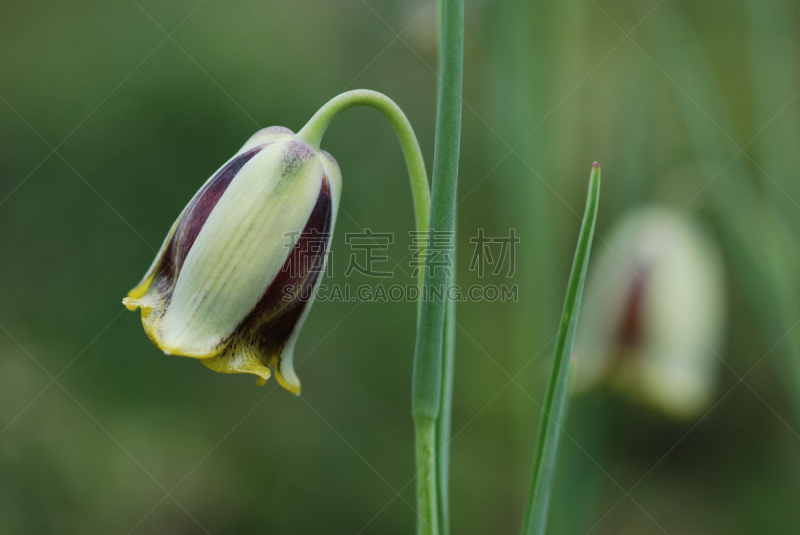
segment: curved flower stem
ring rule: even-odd
[[[298,133],[297,137],[317,149],[329,125],[340,112],[355,106],[369,106],[381,112],[391,123],[399,139],[408,169],[412,191],[417,232],[428,234],[431,205],[430,193],[426,171],[418,142],[409,121],[397,104],[383,94],[369,90],[352,90],[336,96],[323,106]],[[415,412],[416,456],[418,487],[418,534],[442,533],[438,522],[437,510],[440,505],[437,500],[437,448],[436,417],[431,418],[426,414],[421,416]],[[425,294],[423,284],[426,270],[420,270],[418,281],[420,288],[420,305],[418,309],[421,318],[424,307],[423,298]],[[418,350],[415,363],[414,392],[418,390]],[[441,374],[441,346],[433,364],[439,367],[439,378]],[[425,259],[425,245],[420,245],[420,257]],[[438,390],[441,381],[431,376],[428,380],[435,380]],[[439,328],[439,340],[440,346],[442,332]],[[438,409],[438,398],[435,402]]]
[[[296,135],[317,150],[327,128],[336,116],[343,111],[356,106],[367,106],[376,109],[387,118],[393,127],[400,142],[408,170],[411,185],[417,232],[427,233],[430,208],[430,193],[427,175],[419,144],[410,123],[398,105],[388,97],[376,91],[359,89],[346,92],[335,97],[326,103]],[[423,270],[420,271],[418,283],[422,289]],[[420,248],[420,254],[424,259],[424,249]]]

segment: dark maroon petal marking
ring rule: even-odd
[[[175,259],[178,269],[180,269],[196,239],[214,208],[234,178],[246,163],[247,163],[265,147],[259,146],[238,156],[230,162],[213,177],[193,198],[175,234],[177,238],[173,238],[172,243],[177,249]]]
[[[232,338],[239,343],[247,344],[262,353],[266,365],[273,356],[277,356],[290,337],[305,308],[308,304],[316,282],[322,271],[325,257],[330,241],[333,208],[330,187],[327,177],[323,176],[321,189],[315,206],[304,229],[292,251],[287,258],[282,269],[270,285],[254,308],[238,327]],[[285,289],[294,288],[295,298],[287,300]]]
[[[169,289],[176,281],[178,273],[209,216],[233,179],[243,167],[247,163],[267,145],[261,145],[236,157],[214,175],[192,199],[167,247],[153,285],[162,291]]]
[[[622,318],[617,336],[617,340],[620,346],[627,348],[635,348],[639,346],[643,337],[643,317],[647,287],[645,276],[635,271],[629,292],[626,298],[625,305]]]

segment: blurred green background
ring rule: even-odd
[[[126,312],[119,301],[144,273],[170,225],[200,185],[260,126],[282,125],[297,131],[326,100],[349,88],[372,88],[395,98],[414,125],[430,169],[435,122],[436,2],[367,0],[268,2],[218,1],[0,1],[0,482],[0,533],[411,533],[414,528],[413,433],[409,406],[415,311],[413,303],[318,303],[312,310],[296,349],[304,395],[297,399],[271,382],[259,389],[252,377],[215,374],[193,360],[163,355],[146,339],[137,314]],[[698,215],[723,247],[728,273],[728,325],[716,403],[702,420],[676,421],[602,390],[574,400],[562,449],[549,529],[553,534],[793,534],[800,528],[800,443],[792,366],[799,362],[796,326],[800,131],[798,1],[691,1],[467,1],[463,142],[459,190],[459,281],[464,287],[481,281],[468,268],[479,227],[491,236],[520,235],[514,279],[487,276],[492,283],[518,284],[519,303],[463,302],[458,311],[452,454],[452,520],[454,533],[517,533],[526,499],[539,407],[593,159],[602,162],[604,179],[598,229],[601,238],[627,210],[654,201]],[[399,265],[392,283],[412,283],[407,261],[413,217],[403,158],[389,125],[373,110],[355,109],[337,119],[322,144],[341,165],[345,188],[333,245],[333,283],[376,284],[365,276],[343,277],[348,257],[343,235],[366,228],[397,235],[389,253]]]

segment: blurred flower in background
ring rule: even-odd
[[[574,349],[578,359],[576,388],[581,391],[604,381],[635,399],[675,417],[686,418],[694,416],[708,406],[717,383],[717,372],[721,364],[720,349],[725,321],[725,280],[722,259],[716,245],[695,221],[669,209],[651,206],[626,213],[613,230],[605,248],[600,248],[587,284],[586,301]]]

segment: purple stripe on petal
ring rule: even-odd
[[[178,269],[180,269],[203,226],[220,199],[233,179],[247,162],[262,150],[262,145],[240,155],[230,162],[213,177],[192,200],[183,219],[179,225],[175,235],[180,235],[180,239],[172,241],[178,250],[175,258]]]
[[[322,185],[316,204],[303,231],[283,267],[254,308],[237,329],[233,336],[234,344],[247,344],[264,357],[265,364],[269,364],[269,359],[277,357],[291,335],[309,301],[317,280],[323,269],[325,257],[330,241],[333,208],[330,187],[327,177],[323,176]],[[295,297],[287,299],[287,295]],[[294,290],[291,294],[288,289]]]
[[[647,292],[647,283],[646,279],[647,275],[642,275],[636,272],[631,284],[626,300],[622,318],[617,335],[617,340],[620,345],[625,348],[636,348],[640,346],[644,334],[644,316],[645,300]]]
[[[165,252],[161,266],[154,282],[161,289],[169,288],[175,283],[176,277],[205,223],[218,202],[234,178],[242,168],[248,162],[265,147],[261,145],[236,157],[214,175],[193,198],[190,202]]]

